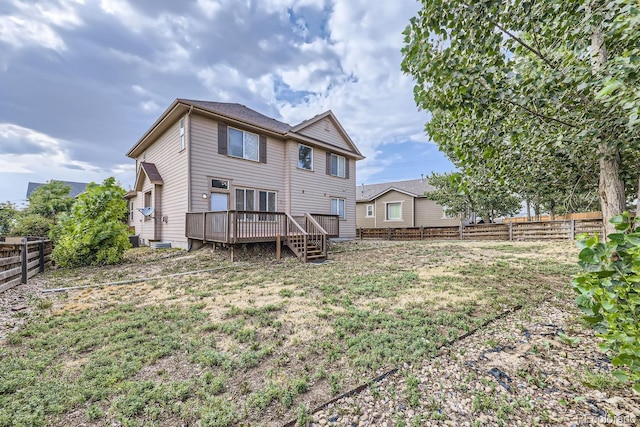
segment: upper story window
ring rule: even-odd
[[[366,217],[374,217],[374,205],[370,204],[371,205],[366,205]]]
[[[345,170],[345,161],[346,161],[345,157],[333,154],[331,154],[330,161],[330,175],[344,178],[346,177]]]
[[[184,150],[185,148],[185,120],[186,119],[182,118],[179,123],[180,147],[180,151]]]
[[[298,155],[299,153],[298,162],[298,168],[309,170],[313,170],[313,148],[302,144],[298,144]]]
[[[242,158],[255,161],[259,161],[259,135],[229,127],[228,130],[228,154],[231,156]]]

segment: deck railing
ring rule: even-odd
[[[247,242],[274,241],[278,235],[285,237],[287,232],[287,214],[280,212],[244,211],[219,211],[215,212],[186,213],[186,238],[210,242],[216,242],[233,244]]]
[[[328,237],[339,237],[339,215],[319,214],[312,213],[310,214],[317,223],[328,233]]]

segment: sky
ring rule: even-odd
[[[112,175],[128,190],[135,181],[135,162],[125,154],[176,98],[240,103],[266,115],[293,125],[331,109],[366,158],[357,163],[357,185],[418,178],[423,174],[448,172],[454,167],[423,132],[429,114],[418,110],[413,99],[413,80],[400,71],[403,30],[420,8],[417,0],[377,2],[363,0],[1,0],[0,5],[0,200],[21,204],[25,198],[28,182],[46,182],[52,179],[96,183]]]

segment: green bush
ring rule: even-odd
[[[28,215],[17,216],[13,225],[10,230],[10,234],[16,236],[47,236],[53,224],[53,220],[37,214],[26,214]]]
[[[63,214],[58,217],[58,222],[52,229],[50,235],[55,243],[53,258],[58,265],[65,267],[74,267],[86,265],[116,264],[122,261],[125,252],[130,246],[128,228],[124,221],[127,216],[127,205],[124,199],[125,190],[116,184],[113,177],[107,179],[100,185],[92,183],[88,186],[86,192],[79,195],[69,214]]]
[[[634,231],[631,219],[628,212],[610,219],[618,232],[610,234],[608,241],[602,242],[597,236],[580,235],[577,243],[581,249],[578,262],[584,270],[572,280],[572,286],[579,295],[576,300],[578,305],[583,312],[585,320],[594,326],[604,341],[599,347],[612,355],[612,365],[617,366],[626,366],[628,370],[617,370],[612,373],[622,381],[632,381],[634,390],[640,393],[640,232]]]

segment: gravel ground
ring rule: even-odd
[[[39,284],[38,280],[31,279],[27,285],[20,284],[4,292],[0,292],[0,344],[6,338],[7,334],[19,328],[24,323],[26,316],[35,308],[34,300],[43,298],[41,292],[42,287]]]
[[[640,397],[628,386],[616,384],[610,372],[614,369],[607,358],[597,349],[598,337],[578,323],[579,315],[571,303],[551,300],[538,307],[527,308],[511,313],[442,351],[439,356],[418,366],[404,366],[396,373],[365,389],[359,394],[341,399],[313,415],[312,426],[336,425],[343,426],[526,426],[544,425],[591,426],[603,425],[640,426]],[[598,389],[590,388],[587,384],[598,385]]]

